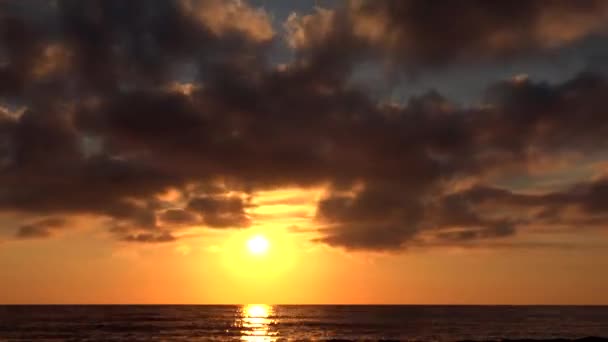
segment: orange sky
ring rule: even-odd
[[[596,243],[603,235],[585,237],[580,243],[588,248],[573,249],[524,247],[484,248],[414,248],[398,253],[349,252],[310,242],[313,235],[286,228],[297,224],[303,232],[310,223],[306,217],[314,214],[314,202],[306,203],[318,196],[319,191],[300,191],[291,189],[269,192],[261,195],[258,203],[276,203],[277,198],[291,204],[259,205],[251,215],[266,215],[251,228],[243,230],[217,231],[193,227],[186,233],[191,237],[172,243],[157,245],[138,245],[116,242],[102,229],[83,219],[80,227],[51,239],[4,242],[0,248],[0,303],[201,303],[205,304],[258,303],[388,303],[423,304],[608,304],[608,274],[600,271],[608,265],[604,248]],[[247,248],[247,240],[258,235],[266,237],[271,244],[267,254],[254,256]],[[518,242],[533,241],[537,237],[531,235],[517,237]],[[565,234],[558,240],[575,242],[576,236]],[[299,212],[305,217],[292,216],[293,212]]]
[[[608,304],[608,113],[608,1],[500,1],[250,0],[0,1],[0,303],[237,303],[536,304]],[[253,238],[263,242],[257,253],[248,248]]]

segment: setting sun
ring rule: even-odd
[[[258,255],[265,254],[268,250],[270,246],[269,242],[265,237],[261,236],[255,236],[247,241],[247,247],[249,251],[253,254]]]

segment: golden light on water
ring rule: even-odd
[[[245,341],[258,342],[277,341],[277,331],[272,331],[272,325],[276,323],[272,317],[273,315],[273,307],[269,305],[257,304],[251,304],[243,306],[240,317],[237,323],[241,328],[241,340]]]

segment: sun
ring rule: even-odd
[[[268,250],[270,246],[270,245],[269,241],[264,237],[259,235],[254,237],[253,237],[247,241],[247,247],[250,253],[254,254],[255,255],[260,255],[265,254]]]

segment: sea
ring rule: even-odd
[[[531,339],[539,340],[556,339],[580,339],[592,336],[608,338],[608,306],[461,306],[391,305],[376,306],[366,305],[277,305],[249,304],[245,305],[51,305],[14,305],[0,306],[0,341],[271,341],[344,340],[457,341],[491,341]]]

